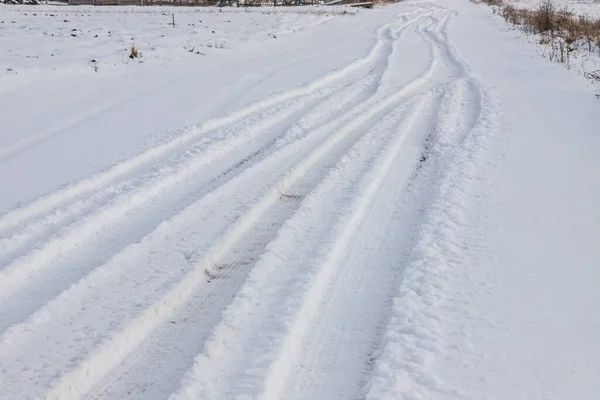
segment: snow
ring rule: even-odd
[[[558,8],[561,9],[565,8],[578,15],[585,15],[596,18],[600,18],[600,1],[596,0],[553,0],[554,5]],[[515,6],[515,7],[532,9],[539,5],[541,1],[533,0],[509,0],[506,2]]]
[[[63,74],[83,73],[97,70],[108,70],[134,63],[160,63],[211,55],[226,49],[243,46],[249,42],[274,39],[331,19],[333,14],[354,13],[355,9],[339,7],[325,10],[317,7],[308,8],[299,13],[288,8],[243,10],[227,8],[220,9],[165,7],[92,7],[4,6],[0,5],[2,12],[0,28],[2,44],[0,56],[2,60],[0,67],[2,75],[35,73],[49,68]],[[131,45],[139,49],[140,60],[129,59]],[[174,18],[175,26],[171,25]]]
[[[559,34],[549,39],[546,34],[533,34],[526,36],[529,41],[537,45],[539,53],[551,61],[562,63],[567,68],[572,69],[577,73],[589,79],[591,83],[597,85],[600,81],[595,78],[600,68],[600,49],[592,42],[586,41],[582,36],[578,36],[574,41],[570,39],[571,33],[564,30]],[[567,12],[577,27],[577,17],[583,17],[589,22],[600,21],[600,2],[581,2],[566,0],[559,0],[550,2],[556,13]],[[536,10],[542,3],[538,1],[520,0],[509,0],[504,2],[499,6],[491,6],[490,11],[503,16],[504,6],[512,6],[518,10]],[[522,24],[515,25],[511,24],[507,29],[513,29],[527,32],[531,29]]]
[[[600,218],[599,102],[585,78],[540,56],[538,49],[487,8],[464,0],[418,0],[361,10],[343,7],[235,8],[0,6],[0,160],[0,399],[316,399],[597,399],[600,395],[600,318],[593,307],[598,303]],[[141,59],[126,58],[132,42],[142,51]]]
[[[569,398],[592,399],[600,392],[597,364],[600,358],[597,340],[600,324],[590,307],[597,295],[593,291],[600,279],[595,267],[600,261],[600,253],[593,248],[600,224],[600,213],[595,205],[600,195],[597,179],[598,161],[593,149],[600,144],[597,129],[598,101],[589,95],[583,81],[559,66],[543,65],[527,51],[515,51],[513,36],[507,33],[498,36],[498,22],[473,13],[454,24],[450,33],[482,80],[495,87],[504,110],[500,121],[503,131],[492,142],[480,174],[491,179],[478,181],[471,189],[470,214],[459,240],[470,247],[467,257],[472,261],[450,279],[453,294],[449,301],[447,320],[461,322],[447,325],[448,351],[437,367],[438,377],[448,383],[445,388],[458,394],[439,398]],[[494,58],[480,57],[492,37],[496,42]],[[480,33],[476,42],[465,25],[471,26]],[[527,77],[527,86],[514,81],[515,76]],[[510,70],[510,75],[500,73]]]

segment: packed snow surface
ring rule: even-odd
[[[600,103],[584,78],[547,60],[486,7],[461,0],[422,0],[363,10],[324,7],[235,9],[119,8],[50,6],[0,6],[0,399],[275,400],[507,399],[588,400],[600,399],[600,206]],[[132,45],[142,55],[129,59]]]

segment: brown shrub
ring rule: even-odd
[[[512,6],[510,5],[506,5],[508,6],[503,7],[500,13],[505,20],[510,23],[514,25],[521,25],[521,19],[520,10],[518,10]]]
[[[589,15],[577,16],[566,8],[558,9],[552,0],[542,0],[535,9],[518,9],[509,4],[504,4],[502,0],[472,0],[479,1],[494,6],[494,11],[501,15],[506,21],[529,34],[536,34],[540,36],[539,43],[545,46],[544,54],[551,60],[569,65],[570,55],[575,49],[582,49],[592,53],[600,50],[600,19],[590,17]],[[588,79],[597,81],[597,71],[592,74],[587,74]]]
[[[503,5],[503,0],[482,0],[480,1],[491,6],[497,6],[499,7]]]
[[[129,58],[131,59],[135,59],[139,57],[139,52],[137,48],[132,43],[131,49],[130,47],[130,51]]]
[[[543,33],[548,31],[553,32],[555,27],[556,10],[552,1],[553,0],[543,0],[538,6],[531,14],[531,22],[533,26],[536,33]]]

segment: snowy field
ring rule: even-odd
[[[553,3],[560,9],[565,8],[579,15],[586,15],[591,17],[600,18],[600,0],[553,0]],[[536,7],[540,4],[540,0],[506,0],[506,3],[512,4],[516,7],[521,8],[527,8],[531,9]]]
[[[463,0],[417,0],[366,10],[320,7],[242,10],[134,8],[0,7],[0,302],[0,400],[164,400],[422,400],[491,399],[598,400],[600,396],[600,249],[600,101],[583,77],[541,57],[537,49],[485,7]],[[126,57],[133,42],[142,54],[137,60]],[[169,25],[171,11],[176,13],[176,27]]]
[[[355,13],[356,9],[345,7],[262,8],[258,9],[153,7],[23,6],[0,6],[0,79],[7,74],[23,74],[52,70],[59,74],[68,74],[93,71],[102,71],[137,63],[161,63],[202,56],[210,56],[214,53],[266,40],[273,40],[331,19],[333,15]],[[129,59],[132,45],[139,51],[139,59]]]

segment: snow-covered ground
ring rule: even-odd
[[[219,12],[212,9],[177,11],[175,28],[159,8],[130,9],[50,7],[0,8],[1,20],[18,19],[32,35],[18,35],[18,23],[1,31],[2,67],[14,68],[0,82],[0,399],[226,399],[245,400],[532,399],[597,400],[600,396],[600,294],[600,207],[600,103],[581,76],[543,58],[487,8],[462,0],[418,0],[347,14],[318,8]],[[134,64],[122,59],[132,36],[144,56]],[[96,48],[93,29],[118,33]],[[182,51],[189,37],[201,46],[204,56]],[[94,50],[104,63],[96,72],[85,63]],[[225,48],[205,48],[209,40],[226,39]],[[82,34],[71,38],[65,19]],[[157,47],[146,58],[144,39]],[[197,19],[208,27],[186,25]],[[50,48],[63,49],[49,57]]]
[[[5,79],[4,75],[29,74],[50,69],[57,74],[67,74],[103,71],[138,63],[159,63],[212,55],[216,52],[242,47],[249,43],[276,39],[327,21],[335,15],[356,13],[356,9],[342,6],[327,8],[317,6],[295,9],[286,7],[241,9],[233,8],[125,7],[13,6],[0,5],[0,79]],[[139,59],[129,59],[132,45],[139,51]]]
[[[586,15],[595,18],[600,18],[600,0],[553,0],[553,2],[558,9],[567,9],[572,12],[579,15]],[[538,6],[541,2],[541,0],[506,0],[505,2],[519,8],[525,8],[532,9]]]
[[[568,0],[552,0],[551,5],[554,9],[555,28],[552,32],[536,33],[536,28],[529,23],[525,17],[519,17],[520,13],[514,10],[537,10],[543,3],[538,1],[515,0],[506,0],[499,4],[488,7],[488,3],[475,1],[483,7],[489,8],[489,12],[498,15],[497,20],[505,19],[508,23],[504,29],[521,31],[520,40],[529,42],[537,47],[539,55],[552,62],[560,63],[577,74],[589,80],[590,84],[597,92],[600,88],[600,33],[596,32],[600,26],[600,2],[584,3],[588,6],[583,8],[577,7],[578,3]],[[570,20],[569,24],[560,21],[565,12]]]

